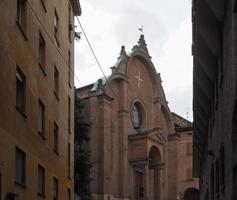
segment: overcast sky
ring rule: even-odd
[[[110,67],[115,64],[120,51],[121,45],[125,45],[127,52],[130,52],[132,47],[137,43],[140,35],[139,28],[143,24],[145,38],[153,63],[156,68],[157,72],[161,73],[164,89],[171,111],[187,118],[187,110],[189,113],[189,119],[192,120],[192,68],[191,45],[191,0],[121,0],[117,1],[107,0],[81,0],[82,14],[80,20],[103,69],[106,74],[110,74]],[[91,83],[103,76],[87,44],[83,34],[81,40],[75,43],[75,70],[76,76],[75,83],[78,88]],[[81,31],[79,25],[76,31]]]

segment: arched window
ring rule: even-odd
[[[141,128],[144,121],[144,113],[142,107],[142,106],[139,102],[135,102],[132,106],[132,118],[133,126],[135,129],[139,129]]]

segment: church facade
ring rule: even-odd
[[[86,111],[88,118],[92,124],[90,135],[91,140],[90,145],[93,166],[91,174],[91,191],[96,199],[110,200],[111,199],[121,200],[130,199],[137,200],[141,199],[158,200],[176,200],[176,194],[177,175],[174,162],[178,161],[169,155],[169,143],[170,135],[175,134],[175,127],[172,113],[170,112],[166,98],[162,87],[160,75],[156,71],[148,51],[143,35],[141,35],[138,44],[134,46],[131,53],[127,54],[123,45],[116,64],[112,69],[111,76],[99,80],[95,83],[78,89],[77,93],[86,103]],[[175,197],[168,197],[173,187]],[[168,165],[169,161],[172,165]]]

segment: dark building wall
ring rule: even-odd
[[[232,134],[232,128],[236,122],[233,119],[234,108],[237,96],[237,72],[236,63],[237,65],[236,48],[237,18],[235,5],[235,1],[219,1],[213,2],[208,0],[204,1],[196,0],[193,4],[193,44],[194,66],[194,145],[194,161],[195,173],[200,175],[201,199],[221,199],[226,200],[235,199],[234,194],[237,191],[233,188],[234,174],[233,170],[237,163],[236,156],[234,137]]]

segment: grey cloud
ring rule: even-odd
[[[191,0],[136,0],[121,0],[117,1],[107,0],[96,0],[98,1],[90,0],[86,0],[88,1],[93,5],[98,8],[102,8],[107,12],[111,14],[122,15],[128,11],[128,8],[132,9],[136,11],[136,15],[133,16],[135,20],[138,14],[145,11],[143,10],[146,10],[146,12],[153,13],[153,15],[160,16],[160,17],[165,19],[166,20],[166,24],[170,31],[171,30],[175,30],[179,25],[191,11],[189,5],[191,5]],[[146,19],[150,19],[147,16]],[[83,0],[82,3],[83,5]]]
[[[118,22],[117,23],[115,27],[116,30],[118,43],[121,43],[129,46],[130,50],[132,46],[136,44],[138,40],[139,33],[138,29],[142,24],[144,27],[144,32],[146,40],[149,46],[149,42],[157,45],[153,45],[153,50],[156,52],[161,53],[162,49],[164,45],[168,35],[164,21],[162,17],[158,17],[145,9],[141,9],[139,6],[135,6],[131,7],[127,6],[129,7],[125,7],[123,13],[120,13]]]

